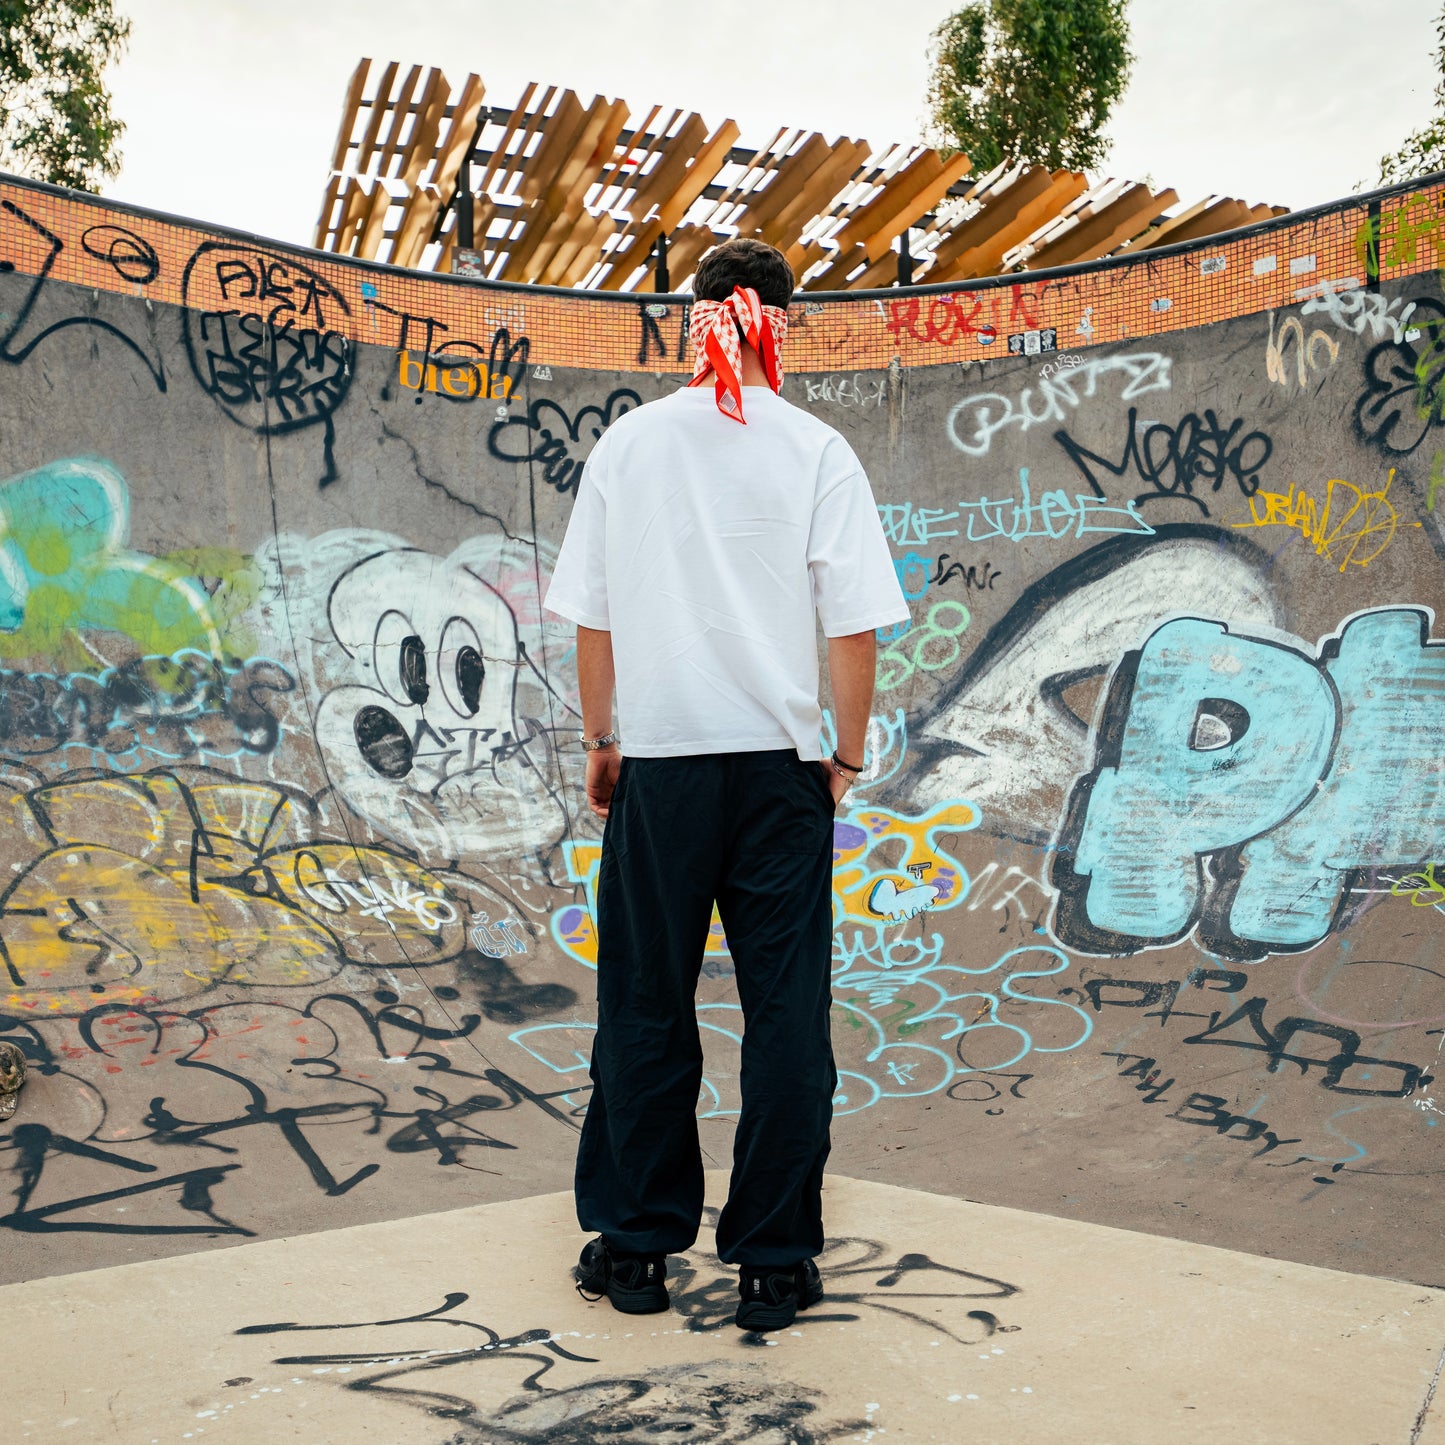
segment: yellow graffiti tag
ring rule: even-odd
[[[0,789],[0,853],[15,876],[0,898],[0,1005],[11,1010],[74,1014],[103,1002],[150,1003],[192,995],[220,982],[268,987],[314,985],[350,964],[436,963],[466,948],[464,908],[453,883],[386,849],[312,839],[306,801],[271,785],[230,780],[198,770],[190,786],[173,772],[83,778],[40,787]]]
[[[1392,467],[1382,489],[1365,492],[1353,484],[1336,478],[1328,482],[1322,507],[1304,488],[1291,483],[1285,494],[1261,490],[1249,498],[1250,520],[1233,524],[1236,528],[1285,527],[1300,532],[1313,546],[1317,555],[1338,564],[1341,572],[1351,565],[1365,567],[1385,550],[1393,538],[1399,524],[1397,514],[1387,497],[1396,472]]]
[[[1445,880],[1435,877],[1435,864],[1429,863],[1424,869],[1403,875],[1392,883],[1390,890],[1392,896],[1410,898],[1413,907],[1435,907],[1445,902]]]
[[[968,802],[948,802],[914,818],[879,806],[852,809],[835,828],[834,927],[849,921],[898,921],[914,912],[922,890],[933,889],[933,899],[922,904],[928,910],[954,907],[968,892],[968,876],[962,867],[941,845],[942,838],[977,827],[981,816]],[[901,903],[900,908],[884,908],[885,903]]]

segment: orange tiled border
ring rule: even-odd
[[[498,327],[529,338],[531,362],[620,371],[690,371],[682,343],[683,308],[638,297],[606,301],[593,295],[508,288],[368,265],[300,247],[264,242],[25,183],[0,183],[0,265],[88,288],[145,296],[153,301],[294,317],[299,325],[342,332],[355,340],[437,353],[456,348],[486,352]],[[787,359],[793,372],[882,369],[896,357],[907,367],[1006,356],[1011,345],[1068,352],[1124,338],[1160,335],[1295,304],[1327,284],[1338,290],[1374,279],[1388,280],[1445,266],[1445,186],[1435,185],[1355,199],[1223,240],[1209,237],[1184,251],[1067,272],[1020,275],[1016,282],[973,283],[933,292],[880,293],[819,301],[802,294],[794,303]]]

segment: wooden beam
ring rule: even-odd
[[[1151,235],[1131,244],[1130,249],[1147,250],[1189,241],[1249,223],[1249,212],[1242,202],[1231,198],[1222,198],[1211,203],[1207,201],[1196,206],[1160,225]]]
[[[740,136],[740,128],[734,120],[728,119],[712,134],[693,160],[670,198],[661,204],[658,217],[660,228],[666,232],[674,229],[704,190],[717,176],[726,162],[729,152]]]
[[[572,104],[567,107],[567,121],[554,132],[550,121],[536,156],[537,183],[530,188],[524,179],[523,194],[531,189],[531,202],[525,213],[526,231],[511,248],[508,275],[512,280],[533,281],[556,249],[560,236],[547,241],[554,222],[563,212],[580,180],[583,192],[586,187],[578,166],[578,153],[590,152],[609,105],[600,97],[595,97],[590,105],[584,108],[574,94],[568,91]]]
[[[604,164],[594,181],[602,194],[611,189],[635,193],[642,169],[653,155],[661,154],[666,131],[683,113],[675,109],[663,125],[656,130],[652,129],[663,109],[655,104],[641,122],[631,127],[631,140],[624,145],[620,136],[611,158]],[[629,165],[633,157],[641,155],[639,159]]]
[[[477,136],[479,115],[485,95],[485,87],[480,77],[473,73],[468,75],[455,106],[446,136],[438,146],[433,173],[433,182],[445,199],[449,201],[463,163],[469,156]]]
[[[769,186],[752,194],[757,198],[750,210],[758,236],[770,244],[776,244],[776,236],[786,225],[785,218],[817,191],[819,173],[823,172],[825,186],[827,173],[824,169],[834,149],[821,133],[813,133],[806,136],[797,150],[785,160]]]
[[[1004,224],[994,230],[983,240],[955,252],[950,239],[939,244],[934,265],[927,273],[929,283],[977,278],[996,273],[1004,256],[1088,190],[1087,177],[1081,173],[1062,170],[1052,173],[1049,186],[1042,194],[1019,202],[1016,208],[1009,205],[1006,196],[995,203],[1004,205]]]
[[[924,149],[885,183],[881,191],[856,211],[834,238],[840,249],[859,243],[871,258],[875,258],[915,219],[931,208],[970,168],[968,157],[959,153],[945,161],[935,149]]]
[[[528,279],[527,265],[531,252],[542,240],[546,228],[540,201],[553,183],[587,119],[587,112],[574,91],[562,91],[554,114],[527,126],[530,132],[540,128],[542,139],[529,163],[518,157],[520,179],[515,193],[523,203],[519,215],[525,222],[525,230],[517,240],[507,242],[503,248],[508,258],[503,274],[508,280],[523,281]]]
[[[560,249],[547,273],[547,277],[554,285],[577,286],[604,257],[604,243],[618,230],[618,224],[610,214],[604,212],[594,217],[582,216],[576,227],[576,236]]]
[[[855,210],[841,230],[832,239],[837,246],[837,257],[825,270],[808,281],[809,289],[822,290],[875,285],[884,265],[892,255],[892,242],[908,227],[940,201],[969,168],[968,157],[959,154],[945,162],[936,150],[925,149],[882,184],[884,188]],[[849,276],[861,263],[866,266],[862,276]]]
[[[1126,243],[1120,250],[1140,251],[1174,243],[1175,238],[1173,232],[1196,219],[1212,204],[1207,196],[1173,217],[1166,218],[1147,231]]]
[[[436,214],[443,200],[435,184],[422,185],[422,174],[433,164],[450,86],[441,70],[432,70],[403,159],[400,178],[407,192],[404,208],[391,246],[390,259],[392,263],[412,267],[416,265],[432,230]]]
[[[650,220],[636,221],[623,233],[631,238],[626,247],[613,252],[613,268],[600,283],[600,290],[620,291],[640,266],[644,266],[659,234],[671,235],[697,199],[720,171],[740,134],[738,124],[730,119],[724,122],[691,158],[678,152],[686,167],[675,178],[671,168],[666,179],[659,179],[656,188],[659,194],[657,215]],[[687,273],[677,271],[670,256],[671,283],[676,287]],[[672,158],[666,157],[657,169],[661,170]]]
[[[333,154],[330,179],[323,200],[314,243],[318,248],[324,247],[326,236],[331,233],[334,221],[339,222],[339,217],[333,217],[332,208],[342,189],[342,182],[362,94],[371,63],[370,58],[362,58],[353,73],[348,88]]]
[[[435,228],[438,211],[450,204],[461,162],[470,149],[475,136],[484,90],[478,75],[469,74],[455,106],[447,135],[437,146],[434,129],[425,140],[436,152],[426,160],[432,167],[431,182],[425,186],[418,185],[416,178],[422,167],[416,163],[421,151],[415,153],[404,174],[413,190],[392,248],[392,258],[398,265],[417,266]]]
[[[561,246],[566,243],[568,227],[584,212],[585,196],[600,166],[600,157],[610,155],[625,124],[627,112],[626,103],[597,97],[584,113],[565,151],[559,149],[554,163],[543,171],[554,178],[527,215],[527,233],[513,253],[512,279],[539,280]]]
[[[1028,269],[1043,269],[1080,262],[1104,255],[1121,241],[1145,228],[1160,211],[1177,201],[1177,194],[1171,190],[1155,195],[1143,184],[1132,184],[1110,203],[1034,253],[1028,260]]]
[[[390,93],[400,66],[394,60],[386,65],[373,93],[366,131],[358,145],[355,168],[358,174],[366,174],[377,147],[380,129],[390,106]]]
[[[756,186],[748,193],[746,210],[735,221],[740,234],[754,234],[766,239],[774,229],[778,216],[786,210],[797,190],[805,186],[821,156],[827,154],[828,144],[821,135],[810,135],[777,165],[769,184]],[[860,143],[841,140],[835,146],[856,145]]]
[[[422,67],[414,64],[409,71],[395,100],[390,103],[389,120],[386,138],[377,145],[375,171],[381,175],[386,175],[399,155],[403,144],[401,138],[417,86],[422,76]]]
[[[383,239],[386,217],[393,202],[384,179],[379,176],[373,179],[371,192],[367,199],[367,205],[359,223],[356,255],[364,259],[378,259],[377,254]]]
[[[972,248],[985,245],[1016,219],[1021,208],[1043,197],[1056,184],[1052,175],[1045,167],[1032,167],[1021,171],[1009,184],[978,192],[973,197],[982,205],[979,211],[953,228],[935,250],[934,270],[941,261],[956,258]]]
[[[331,248],[340,254],[351,254],[356,240],[360,219],[366,203],[366,193],[362,181],[354,176],[349,176],[339,198],[341,218],[333,232]]]
[[[849,184],[872,150],[867,141],[843,139],[831,146],[824,160],[804,185],[800,186],[793,200],[782,208],[764,232],[764,238],[784,251],[790,263],[795,265],[792,252],[800,245],[803,232]]]
[[[338,172],[345,170],[353,136],[354,127],[372,61],[364,56],[358,63],[349,82],[343,113],[333,153],[332,170]]]
[[[357,147],[357,155],[352,167],[357,176],[366,176],[375,149],[380,128],[386,116],[391,88],[398,70],[397,62],[389,62],[378,81],[371,101],[366,103],[369,108],[366,130]],[[349,188],[345,195],[342,213],[336,224],[337,250],[348,254],[359,234],[367,214],[370,191],[358,185]]]
[[[700,115],[654,106],[633,122],[624,103],[596,98],[585,107],[573,92],[531,83],[483,148],[479,144],[484,86],[469,74],[453,104],[441,70],[375,64],[363,57],[350,77],[315,231],[319,247],[416,267],[436,235],[439,267],[448,264],[456,245],[454,218],[447,213],[463,158],[475,153],[473,221],[489,274],[560,285],[594,284],[611,292],[642,282],[659,235],[669,235],[672,284],[682,285],[708,250],[731,233],[758,236],[781,248],[809,290],[882,285],[894,277],[896,238],[937,210],[916,253],[923,279],[942,283],[995,273],[1030,244],[1029,269],[1075,264],[1119,250],[1147,251],[1263,220],[1286,209],[1221,198],[1162,219],[1176,195],[1111,181],[1092,190],[1078,173],[1000,166],[965,193],[979,208],[954,224],[964,208],[943,205],[970,167],[967,157],[901,145],[873,155],[865,142],[784,127],[740,165],[733,183],[717,188],[740,132],[731,119],[710,134]]]

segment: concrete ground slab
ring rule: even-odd
[[[1411,1445],[1445,1436],[1426,1406],[1445,1348],[1445,1294],[1412,1285],[1281,1262],[1220,1249],[837,1177],[827,1184],[828,1250],[821,1260],[828,1297],[791,1329],[764,1337],[733,1328],[734,1276],[715,1259],[711,1230],[669,1267],[674,1308],[665,1315],[630,1318],[575,1294],[567,1270],[580,1246],[569,1195],[556,1194],[25,1283],[0,1290],[9,1339],[4,1437],[39,1442],[417,1442],[423,1445],[581,1445],[686,1440],[691,1445],[812,1445],[841,1440],[1093,1445],[1227,1440],[1233,1445]],[[708,1199],[720,1203],[727,1179],[711,1174]]]

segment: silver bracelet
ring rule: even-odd
[[[619,742],[618,734],[614,731],[610,731],[597,739],[589,740],[584,733],[581,737],[581,745],[584,751],[591,752]]]

